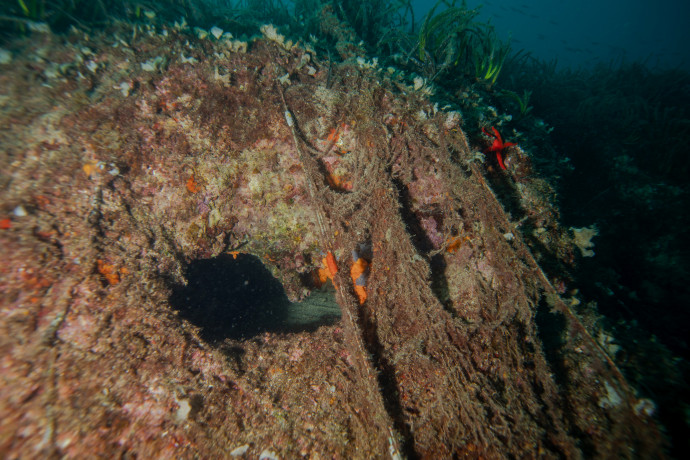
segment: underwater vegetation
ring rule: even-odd
[[[316,49],[326,49],[336,55],[347,57],[362,53],[359,43],[382,61],[390,62],[417,73],[430,80],[437,80],[442,74],[448,74],[450,81],[471,77],[491,88],[496,82],[510,49],[509,44],[498,39],[491,25],[477,22],[478,8],[469,9],[464,0],[460,3],[456,0],[439,0],[419,24],[415,23],[414,13],[410,0],[338,0],[326,2],[319,0],[296,0],[293,5],[277,0],[246,0],[222,2],[211,0],[162,0],[147,2],[132,0],[115,1],[103,0],[9,0],[8,11],[0,16],[0,23],[6,25],[0,38],[7,38],[19,33],[26,33],[38,27],[47,27],[55,31],[63,31],[70,27],[84,28],[102,26],[113,20],[145,21],[157,18],[172,22],[184,17],[189,26],[207,28],[215,26],[232,30],[235,35],[251,36],[266,22],[285,28],[288,36],[319,39],[311,45]]]
[[[613,62],[590,69],[557,69],[556,63],[535,60],[524,54],[509,63],[501,91],[510,96],[502,103],[510,104],[520,90],[528,89],[532,115],[537,112],[555,128],[550,143],[558,154],[544,156],[539,162],[541,171],[548,171],[558,189],[563,220],[571,224],[596,222],[600,232],[597,238],[597,256],[581,264],[576,275],[585,294],[598,302],[598,309],[629,344],[640,340],[640,334],[629,330],[630,324],[644,324],[644,329],[681,358],[680,375],[670,375],[661,369],[639,368],[639,362],[631,358],[628,371],[656,396],[676,440],[674,453],[681,452],[686,442],[681,434],[688,427],[687,402],[677,405],[678,398],[687,401],[690,352],[684,325],[690,321],[689,299],[690,254],[687,250],[687,230],[690,226],[690,219],[684,209],[690,208],[690,188],[687,183],[690,172],[690,75],[682,69],[652,69],[638,62]],[[648,346],[637,346],[641,354],[670,355],[647,342]],[[558,160],[565,157],[571,160],[566,166]]]
[[[594,129],[603,135],[583,139],[593,147],[591,157],[601,156],[599,163],[607,160],[597,152],[608,151],[615,156],[627,155],[638,165],[657,177],[678,182],[690,174],[690,158],[685,147],[690,137],[690,77],[686,71],[678,69],[664,70],[649,69],[643,63],[627,62],[601,64],[592,69],[555,69],[556,62],[543,62],[523,55],[516,60],[511,60],[509,73],[504,82],[505,89],[529,90],[529,100],[550,123],[573,127],[564,134],[582,129]]]

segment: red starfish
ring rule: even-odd
[[[504,165],[502,151],[508,147],[518,145],[512,142],[504,143],[500,134],[495,127],[491,127],[492,132],[488,132],[485,128],[482,128],[482,132],[486,135],[494,138],[493,144],[484,151],[487,152],[495,152],[498,163],[502,170],[506,169],[505,163]]]

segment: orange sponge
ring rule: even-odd
[[[366,276],[369,264],[366,260],[360,257],[352,265],[350,271],[350,275],[353,281],[355,293],[358,297],[360,304],[362,304],[367,300],[366,283]]]

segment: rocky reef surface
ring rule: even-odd
[[[93,457],[188,458],[581,458],[660,458],[664,444],[644,399],[638,399],[611,361],[561,299],[492,190],[490,174],[461,132],[462,115],[437,108],[423,91],[361,57],[336,64],[303,45],[288,43],[269,26],[262,37],[248,44],[217,33],[204,36],[185,30],[119,25],[98,34],[43,35],[15,42],[0,70],[0,248],[0,332],[0,450],[6,458]],[[342,316],[338,323],[288,333],[262,331],[239,339],[214,329],[213,340],[205,338],[203,328],[182,316],[171,299],[176,288],[187,283],[190,263],[219,257],[260,260],[294,302],[320,294],[332,284]],[[518,185],[526,216],[543,216],[553,212],[536,181]]]

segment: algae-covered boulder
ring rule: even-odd
[[[272,36],[243,46],[179,31],[136,30],[123,26],[109,35],[72,35],[16,44],[11,65],[0,64],[0,180],[1,206],[0,395],[0,451],[9,458],[94,457],[185,458],[502,458],[658,458],[662,453],[659,431],[611,361],[562,302],[491,189],[460,127],[461,115],[443,111],[396,75],[362,59],[338,63]],[[295,301],[334,295],[342,317],[310,328],[224,335],[224,299],[187,294],[215,289],[210,285],[185,292],[194,262],[215,259],[208,269],[228,297],[250,283],[243,268],[223,272],[219,266],[262,261],[266,282],[280,283],[279,295]],[[234,319],[253,323],[256,303]],[[283,308],[301,308],[285,299]]]

